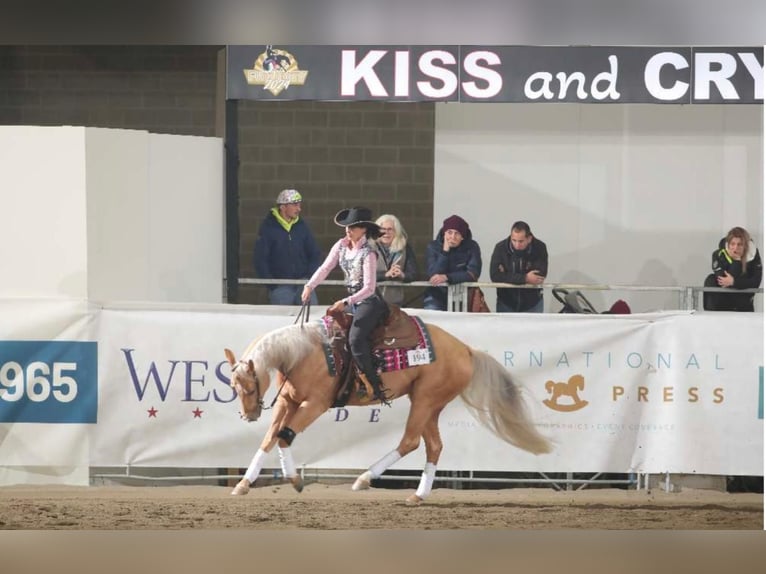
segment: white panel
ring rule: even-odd
[[[148,256],[150,271],[148,278],[150,299],[156,301],[221,302],[223,295],[224,214],[223,173],[223,146],[221,138],[210,138],[151,134],[149,140],[149,191],[150,203],[147,215],[149,221]]]
[[[0,126],[0,211],[2,218],[0,229],[4,271],[0,289],[0,296],[60,296],[87,297],[85,153],[84,128],[61,127]]]
[[[535,234],[547,244],[550,257],[549,282],[624,285],[700,285],[709,271],[709,258],[718,241],[734,224],[748,227],[763,252],[763,169],[762,106],[587,105],[479,104],[436,104],[434,235],[445,217],[455,212],[466,219],[482,249],[484,267],[481,279],[489,282],[488,264],[495,244],[508,235],[513,220],[527,220]],[[658,293],[587,293],[598,310],[606,310],[616,298],[626,298],[635,312],[677,307],[675,297]],[[560,311],[561,305],[546,294],[546,311]],[[485,290],[491,306],[495,303],[493,289]]]
[[[86,133],[88,199],[88,219],[89,295],[94,300],[150,299],[148,253],[149,221],[147,214],[149,210],[148,171],[147,159],[148,131],[87,128]]]

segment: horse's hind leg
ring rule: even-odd
[[[372,480],[380,477],[386,470],[400,459],[417,448],[426,423],[433,415],[433,407],[416,404],[413,400],[404,434],[397,448],[391,451],[372,465],[358,477],[352,486],[352,490],[357,491],[369,488]]]
[[[426,463],[418,486],[416,492],[411,495],[406,499],[406,503],[414,505],[420,504],[431,492],[432,487],[438,462],[443,446],[440,435],[438,425],[439,411],[430,418],[425,427],[422,435],[425,443],[426,451]]]

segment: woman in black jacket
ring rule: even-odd
[[[733,227],[719,243],[719,247],[712,255],[712,265],[713,273],[709,274],[703,284],[707,287],[715,287],[730,288],[734,290],[756,288],[760,286],[762,279],[762,260],[759,252],[747,231],[741,227]],[[703,306],[705,310],[754,312],[754,293],[735,293],[705,292],[703,296]]]

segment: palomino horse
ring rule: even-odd
[[[436,358],[433,362],[397,371],[382,373],[381,378],[393,399],[408,395],[411,403],[404,433],[398,446],[369,467],[353,484],[352,490],[364,490],[390,466],[417,448],[421,437],[425,440],[426,462],[418,488],[406,501],[411,504],[418,504],[430,494],[442,446],[438,424],[440,413],[447,404],[459,395],[479,421],[502,439],[519,448],[535,454],[550,453],[551,446],[547,438],[540,434],[530,418],[519,388],[506,368],[486,353],[473,349],[437,326],[427,325]],[[232,369],[231,384],[240,398],[242,419],[256,421],[263,410],[263,398],[275,375],[279,388],[269,429],[243,477],[232,491],[233,495],[245,495],[260,473],[266,454],[277,445],[284,477],[300,492],[304,486],[298,474],[289,448],[295,436],[305,430],[333,404],[339,379],[329,372],[324,351],[328,336],[320,321],[277,329],[250,343],[238,362],[230,349],[224,350]],[[378,401],[353,394],[347,405],[368,405]]]

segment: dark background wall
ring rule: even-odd
[[[422,272],[426,244],[432,238],[434,158],[434,104],[366,102],[266,102],[241,101],[239,105],[240,145],[240,275],[253,277],[252,252],[259,224],[274,202],[280,190],[288,186],[300,190],[305,200],[302,214],[316,235],[324,254],[343,233],[342,229],[333,223],[333,217],[340,209],[354,205],[366,205],[376,214],[391,213],[399,217],[410,237]],[[240,289],[240,302],[264,302],[264,288],[246,287]],[[336,288],[325,287],[318,291],[321,304],[332,302],[341,292]],[[342,275],[336,270],[330,278],[339,279]],[[407,292],[407,297],[418,294],[413,290]]]
[[[410,236],[422,273],[426,243],[432,238],[433,218],[434,104],[423,103],[343,102],[261,102],[243,101],[238,103],[240,245],[227,247],[239,250],[240,277],[255,277],[252,265],[252,250],[258,227],[280,190],[287,187],[299,189],[305,198],[303,216],[313,229],[324,255],[343,232],[331,220],[338,210],[353,205],[367,205],[376,214],[393,213],[401,219]],[[216,122],[221,106],[218,77],[218,54],[222,46],[0,46],[0,125],[66,125],[147,130],[156,133],[207,136],[221,135]],[[266,303],[264,287],[243,286],[235,303]],[[332,302],[338,288],[325,288],[319,292],[321,304]]]

